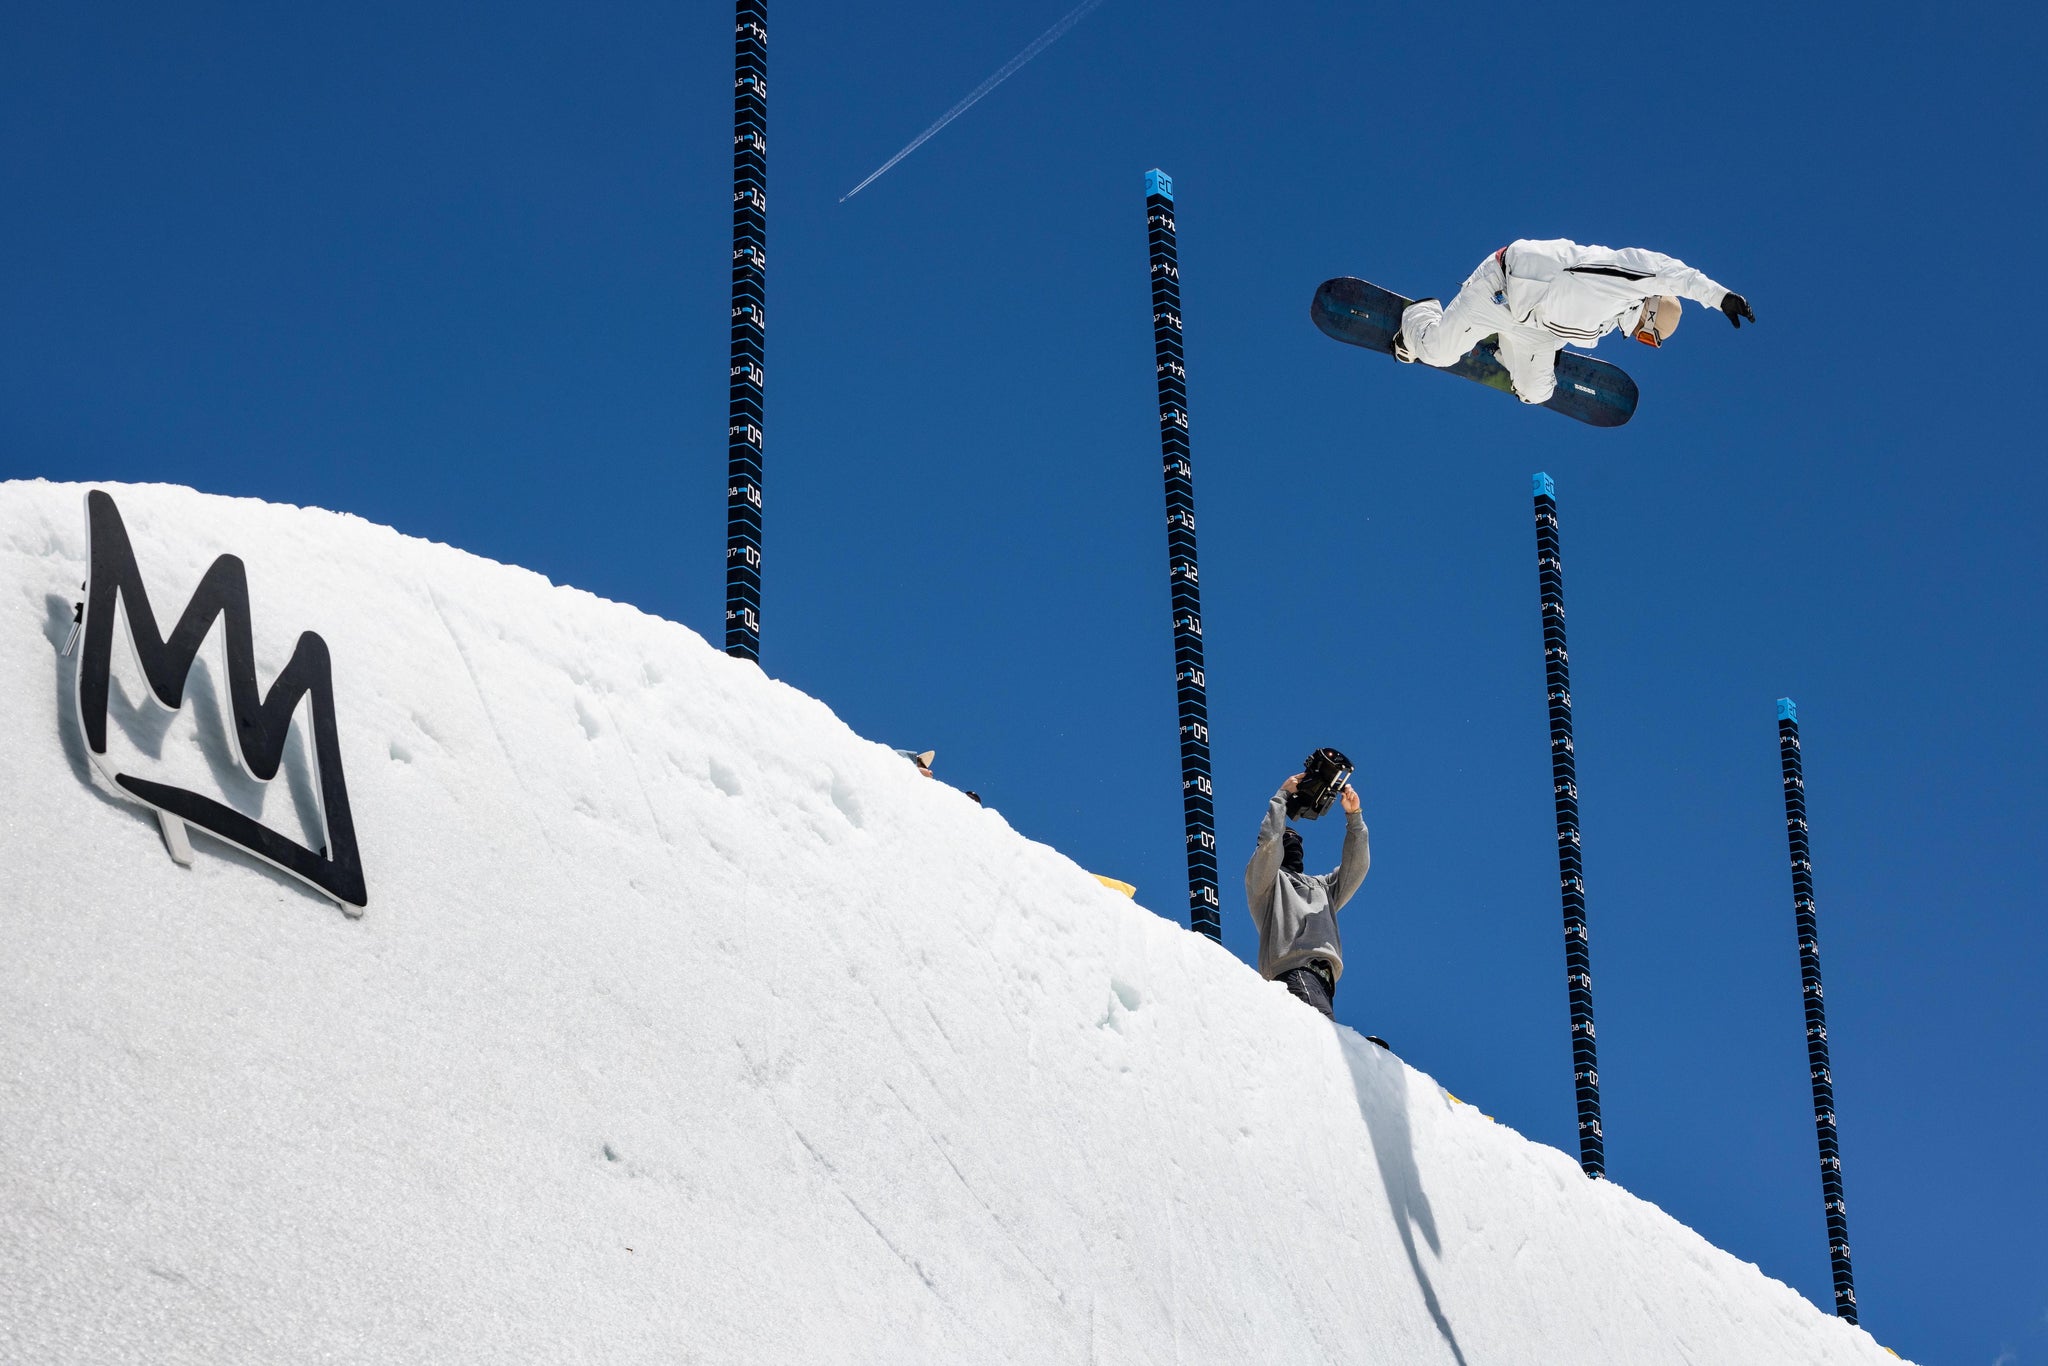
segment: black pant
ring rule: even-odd
[[[1319,971],[1316,966],[1303,966],[1284,972],[1276,979],[1284,984],[1292,995],[1332,1019],[1335,981],[1326,967]]]

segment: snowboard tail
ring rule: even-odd
[[[1313,297],[1311,315],[1318,328],[1333,339],[1392,356],[1392,336],[1398,331],[1402,312],[1414,301],[1355,277],[1341,277],[1324,282]],[[1556,393],[1541,406],[1596,427],[1616,427],[1629,421],[1637,406],[1638,386],[1620,367],[1568,349],[1561,349],[1556,360]],[[1505,368],[1499,363],[1497,337],[1488,337],[1445,371],[1512,395],[1513,385]]]

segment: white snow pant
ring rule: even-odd
[[[1517,396],[1525,403],[1541,404],[1555,393],[1555,360],[1563,341],[1543,328],[1517,323],[1504,301],[1505,273],[1496,255],[1488,255],[1466,281],[1447,308],[1427,299],[1404,309],[1401,325],[1404,343],[1418,361],[1440,368],[1449,368],[1489,335],[1499,335],[1499,358],[1514,383]]]

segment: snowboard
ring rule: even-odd
[[[1339,341],[1392,355],[1392,338],[1399,328],[1402,311],[1413,301],[1361,279],[1344,276],[1324,282],[1313,296],[1311,315],[1319,330]],[[1559,351],[1556,364],[1556,392],[1541,406],[1595,427],[1617,427],[1629,421],[1637,406],[1638,388],[1632,378],[1619,367],[1566,348]],[[1513,387],[1507,372],[1497,358],[1497,339],[1489,336],[1445,371],[1512,395]]]

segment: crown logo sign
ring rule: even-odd
[[[368,899],[340,758],[328,646],[316,632],[302,632],[288,661],[267,692],[258,692],[246,571],[239,557],[226,553],[213,560],[167,638],[160,633],[124,523],[110,494],[94,489],[86,495],[90,572],[78,621],[83,643],[75,675],[77,724],[94,767],[119,795],[156,813],[173,860],[188,866],[193,858],[184,826],[193,825],[315,888],[352,915],[360,915]],[[246,773],[266,783],[278,775],[295,711],[309,698],[321,851],[307,847],[214,798],[119,771],[107,756],[110,673],[117,615],[124,620],[133,653],[155,701],[171,711],[182,711],[186,682],[199,650],[219,617],[229,704],[229,742]]]

